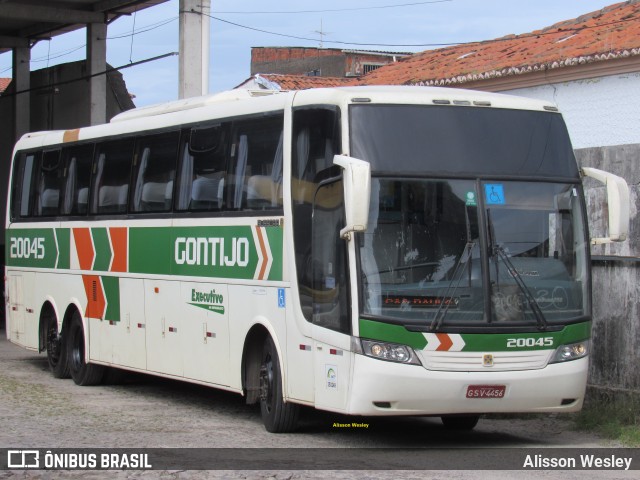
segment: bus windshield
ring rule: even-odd
[[[560,116],[543,112],[495,110],[463,107],[399,106],[358,106],[351,109],[351,136],[352,154],[371,163],[373,173],[368,227],[359,242],[362,315],[429,330],[465,326],[545,326],[577,321],[589,314],[587,252],[588,244],[584,222],[582,193],[570,143]],[[511,180],[487,180],[492,177]]]
[[[527,182],[480,182],[469,180],[374,178],[372,182],[371,208],[368,228],[359,244],[364,314],[395,319],[407,324],[435,329],[445,326],[485,323],[509,325],[562,323],[584,317],[587,307],[587,249],[582,209],[577,186],[570,184]]]

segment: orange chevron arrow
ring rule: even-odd
[[[113,256],[110,271],[115,272],[126,272],[128,267],[127,262],[127,227],[110,227],[109,232],[113,252]]]
[[[96,275],[83,275],[82,278],[87,299],[87,307],[84,315],[88,318],[93,318],[100,319],[104,318],[104,314],[106,306],[106,302],[100,277]]]
[[[440,342],[440,344],[436,350],[437,351],[448,351],[451,347],[453,344],[453,342],[448,334],[443,333],[439,333],[435,335],[437,336],[437,337]]]
[[[89,228],[74,228],[73,232],[80,268],[82,270],[91,270],[95,256],[94,248],[90,230]]]

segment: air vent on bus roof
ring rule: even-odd
[[[126,111],[115,116],[111,119],[111,123],[115,123],[134,119],[160,115],[203,107],[219,103],[234,101],[280,93],[276,91],[260,91],[241,89],[235,89],[222,92],[216,94],[190,98],[159,104],[142,107]]]

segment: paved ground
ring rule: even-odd
[[[128,373],[123,382],[95,387],[78,387],[70,380],[56,380],[48,373],[46,356],[27,351],[7,342],[4,331],[0,331],[0,448],[63,448],[112,447],[149,448],[155,447],[244,448],[282,447],[287,448],[382,448],[440,448],[455,449],[463,447],[537,448],[556,447],[590,448],[615,446],[595,436],[573,430],[570,418],[545,415],[530,419],[502,418],[482,419],[473,432],[452,432],[444,429],[437,418],[358,419],[358,423],[369,423],[369,428],[334,428],[333,423],[350,423],[353,419],[333,414],[304,410],[298,433],[277,435],[267,433],[262,426],[258,409],[244,404],[241,396],[203,387]],[[327,471],[278,471],[262,472],[237,470],[205,472],[130,472],[117,474],[117,478],[327,478]],[[514,477],[514,472],[370,472],[338,471],[330,474],[335,478],[488,478],[498,480]],[[104,478],[104,472],[6,472],[0,472],[0,478],[66,478],[70,476],[86,478]],[[599,473],[597,478],[640,478],[636,471]],[[525,472],[517,478],[559,478],[559,472]],[[583,471],[563,472],[563,480],[586,478]]]

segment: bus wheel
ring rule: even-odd
[[[442,416],[441,420],[445,428],[453,430],[473,430],[478,422],[480,417],[477,415],[462,415],[460,416]]]
[[[65,348],[65,344],[63,336],[59,335],[57,321],[54,315],[50,314],[45,319],[46,325],[45,332],[45,346],[47,353],[47,357],[49,368],[55,378],[69,378],[69,366]]]
[[[299,405],[284,402],[282,388],[282,377],[277,352],[274,344],[272,338],[268,336],[265,341],[263,348],[262,359],[260,370],[260,404],[261,414],[266,430],[272,433],[284,433],[294,431],[296,427],[299,411]]]
[[[67,350],[69,367],[72,379],[77,385],[84,386],[96,385],[100,383],[104,374],[105,368],[99,365],[89,364],[85,363],[85,346],[83,326],[81,316],[76,310],[71,319],[67,339]]]

